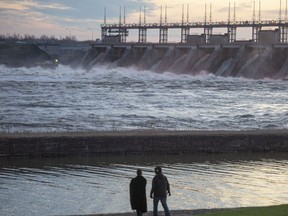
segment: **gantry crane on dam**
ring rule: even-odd
[[[104,24],[101,25],[101,33],[102,41],[110,37],[116,39],[117,42],[126,43],[129,34],[129,30],[138,30],[138,43],[147,43],[148,33],[147,35],[147,30],[152,29],[159,29],[159,43],[162,44],[168,43],[168,33],[169,29],[180,29],[181,35],[180,43],[187,43],[187,39],[190,34],[190,29],[202,29],[203,33],[202,35],[204,43],[210,43],[210,39],[213,34],[213,30],[219,28],[226,28],[227,32],[228,42],[231,43],[236,42],[237,30],[241,28],[251,28],[252,32],[252,42],[259,42],[259,34],[264,27],[277,27],[277,39],[279,43],[288,44],[288,23],[287,0],[286,1],[286,6],[284,16],[282,14],[282,5],[281,0],[280,1],[279,19],[275,20],[261,20],[261,0],[259,3],[259,10],[256,16],[256,6],[254,0],[253,15],[252,20],[238,21],[236,19],[236,7],[234,2],[234,11],[231,11],[231,7],[229,2],[228,18],[227,21],[215,22],[212,21],[212,4],[210,4],[210,17],[207,16],[207,6],[205,3],[205,17],[203,22],[189,22],[189,5],[187,5],[187,19],[184,13],[185,8],[182,4],[182,18],[181,22],[171,23],[167,22],[167,5],[165,8],[163,17],[163,9],[161,5],[160,23],[146,23],[146,8],[140,9],[139,18],[139,23],[126,23],[125,7],[124,10],[124,15],[122,20],[121,11],[121,7],[120,10],[119,23],[109,24],[106,21],[106,8],[104,12]]]

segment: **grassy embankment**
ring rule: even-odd
[[[50,56],[35,45],[29,44],[0,44],[0,64],[3,64],[9,67],[31,67],[40,66],[46,62],[44,61],[52,61],[52,59]]]
[[[241,208],[237,209],[225,210],[217,212],[209,213],[205,214],[201,214],[201,216],[287,216],[288,214],[288,205],[279,205],[279,206],[259,207]]]

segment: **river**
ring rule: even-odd
[[[192,130],[241,130],[264,129],[288,129],[288,88],[287,81],[277,80],[254,80],[239,78],[219,77],[204,73],[198,76],[186,75],[179,75],[171,73],[157,73],[149,71],[141,71],[130,68],[112,68],[100,66],[88,71],[81,69],[73,69],[69,67],[60,65],[57,69],[29,68],[7,68],[0,65],[0,131],[11,132],[43,132],[76,131],[115,130],[146,129]]]
[[[154,168],[157,164],[161,166],[170,183],[172,196],[168,198],[168,203],[171,210],[213,208],[260,206],[286,204],[288,199],[288,187],[287,183],[288,169],[288,159],[287,154],[271,154],[263,155],[255,154],[235,155],[220,155],[152,156],[129,156],[65,158],[33,159],[8,159],[1,161],[0,172],[0,207],[1,215],[62,215],[131,212],[129,200],[129,185],[131,178],[135,177],[137,168],[143,168],[143,174],[147,179],[147,195],[149,195]],[[152,211],[152,200],[148,197],[148,210]]]
[[[30,132],[93,131],[143,129],[190,130],[231,130],[288,129],[288,88],[287,81],[266,79],[256,80],[240,78],[220,77],[205,73],[195,76],[185,74],[157,73],[126,68],[99,66],[88,71],[83,69],[74,69],[60,64],[55,70],[39,68],[8,68],[0,65],[0,132]],[[288,185],[287,187],[288,163],[287,155],[270,154],[266,155],[220,155],[156,156],[99,157],[33,159],[1,159],[0,174],[0,215],[63,215],[123,212],[130,211],[128,184],[138,168],[142,168],[147,179],[147,194],[149,194],[154,167],[160,165],[170,181],[172,194],[168,201],[171,209],[192,209],[271,205],[287,203]],[[148,209],[152,210],[151,201],[148,198]]]

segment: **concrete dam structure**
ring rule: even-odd
[[[188,74],[197,76],[203,74],[213,74],[217,76],[230,77],[240,77],[252,79],[288,79],[288,45],[263,45],[253,44],[201,45],[193,46],[178,44],[99,44],[93,45],[90,51],[81,62],[85,68],[90,69],[97,65],[109,65],[109,67],[132,67],[138,70],[148,70],[160,73],[167,72],[172,72],[178,74]]]

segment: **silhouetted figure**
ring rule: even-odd
[[[146,185],[147,181],[146,180],[142,175],[142,171],[143,170],[139,169],[137,171],[137,176],[131,180],[130,185],[130,199],[132,210],[136,210],[137,214],[137,216],[142,216],[143,213],[147,212],[147,208],[146,189]]]
[[[167,177],[162,174],[162,170],[161,167],[157,166],[155,169],[155,175],[152,181],[152,187],[150,195],[151,198],[153,198],[153,216],[157,216],[158,214],[158,205],[159,201],[160,201],[163,207],[165,214],[165,216],[170,216],[170,212],[167,203],[167,192],[169,196],[171,196],[170,187]]]

